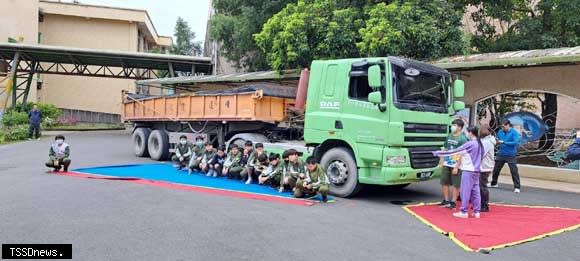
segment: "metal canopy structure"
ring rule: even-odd
[[[42,45],[31,45],[15,43],[0,43],[0,61],[4,61],[7,65],[8,73],[7,78],[11,79],[12,86],[11,90],[4,89],[3,92],[10,91],[12,95],[12,106],[16,106],[17,100],[23,96],[23,102],[26,102],[32,78],[35,73],[46,74],[131,79],[137,80],[168,77],[174,77],[178,75],[204,75],[212,71],[211,58],[174,55],[114,51]],[[18,84],[17,78],[24,78],[22,82]],[[22,91],[18,96],[17,91]],[[27,87],[21,88],[24,84]]]

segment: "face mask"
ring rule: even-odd
[[[203,141],[199,141],[196,143],[198,146],[202,146],[203,145]]]
[[[187,140],[180,140],[180,144],[185,145],[187,142]]]
[[[285,159],[284,162],[287,163],[290,161],[287,159]]]
[[[451,128],[451,132],[454,133],[457,131],[457,127],[456,126],[452,126]]]
[[[59,139],[55,141],[57,142],[56,143],[59,145],[63,144],[64,142],[64,140]]]

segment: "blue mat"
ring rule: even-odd
[[[140,164],[138,165],[132,165],[110,166],[76,169],[73,171],[82,173],[122,178],[136,178],[157,181],[163,181],[177,184],[181,184],[236,191],[243,192],[276,196],[292,198],[293,194],[290,192],[279,193],[276,189],[269,186],[254,184],[246,184],[239,180],[234,180],[223,177],[206,177],[205,174],[193,172],[190,176],[185,169],[180,171],[170,164]],[[310,199],[318,201],[321,201],[321,196],[317,196]],[[329,201],[332,199],[329,196]]]

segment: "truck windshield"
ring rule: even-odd
[[[447,92],[450,86],[450,79],[449,75],[439,74],[433,72],[412,68],[405,68],[393,63],[393,83],[395,87],[395,104],[398,108],[423,111],[429,111],[447,113]]]

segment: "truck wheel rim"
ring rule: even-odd
[[[345,183],[348,177],[348,171],[347,167],[345,163],[337,160],[330,163],[327,169],[327,174],[331,183],[335,184],[336,185],[341,185]]]

